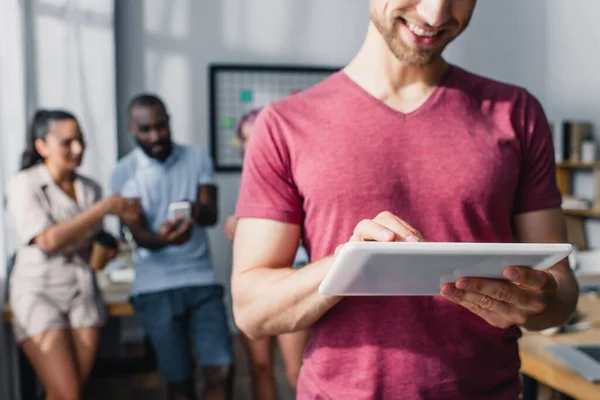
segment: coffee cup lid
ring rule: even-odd
[[[117,240],[115,237],[104,231],[100,231],[95,237],[93,241],[109,248],[116,248],[118,244]]]

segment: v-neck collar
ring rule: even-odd
[[[38,165],[38,172],[40,176],[40,182],[44,185],[48,185],[52,186],[61,193],[65,200],[76,206],[80,209],[85,208],[86,202],[86,194],[79,174],[75,173],[75,177],[73,183],[76,199],[74,199],[65,192],[54,180],[50,174],[49,170],[45,164],[42,163]]]
[[[415,110],[405,113],[397,110],[389,106],[384,102],[367,91],[350,77],[345,71],[341,70],[338,73],[343,80],[356,92],[360,94],[365,99],[392,116],[404,120],[417,116],[432,109],[434,106],[442,96],[455,71],[456,67],[449,63],[448,67],[440,81],[432,92],[424,102]]]

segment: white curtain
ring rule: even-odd
[[[88,146],[82,172],[99,182],[107,192],[109,176],[117,161],[116,107],[115,92],[114,0],[0,0],[0,197],[4,200],[4,188],[8,178],[17,172],[24,144],[27,121],[37,107],[69,109],[78,117]],[[11,352],[15,347],[5,329],[0,329],[0,399],[19,400],[19,395],[16,385],[19,373],[12,368]],[[7,274],[5,260],[13,253],[9,222],[3,208],[0,214],[0,306],[4,303]]]
[[[28,74],[36,84],[32,94],[36,98],[34,104],[39,107],[58,108],[65,108],[75,113],[79,120],[88,146],[83,166],[81,171],[97,180],[106,190],[110,175],[117,159],[116,122],[114,19],[114,0],[37,0],[32,3],[31,29],[34,43],[29,42],[27,46],[34,46],[32,53],[34,60]]]
[[[0,149],[1,153],[0,162],[0,197],[3,205],[5,180],[16,171],[19,159],[19,153],[24,143],[23,126],[25,119],[25,86],[23,34],[23,0],[0,0]],[[0,332],[0,399],[13,399],[18,397],[14,383],[18,374],[10,367],[15,355],[14,344],[2,325]],[[10,245],[6,227],[7,218],[3,206],[0,210],[0,310],[4,305],[7,276],[7,266],[6,262],[10,253]]]

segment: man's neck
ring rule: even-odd
[[[431,64],[424,66],[412,66],[402,62],[394,55],[385,41],[371,22],[363,47],[344,70],[347,75],[367,92],[385,103],[389,106],[403,112],[410,112],[420,107],[433,92],[443,78],[449,67],[445,60],[440,57]]]

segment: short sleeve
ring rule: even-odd
[[[550,127],[540,103],[532,96],[527,93],[522,121],[522,161],[514,207],[514,213],[519,214],[543,209],[560,207],[562,197],[557,185],[555,157],[552,135]]]
[[[121,190],[129,178],[127,173],[127,169],[125,165],[121,163],[118,163],[111,176],[110,181],[110,189],[112,194],[117,194],[121,192]]]
[[[10,216],[20,245],[28,245],[32,243],[35,238],[56,223],[50,213],[49,205],[46,199],[41,198],[42,193],[37,193],[35,186],[31,184],[25,175],[18,175],[9,182],[7,189],[7,208]]]
[[[235,214],[240,218],[257,218],[268,219],[301,225],[303,217],[302,201],[292,176],[289,151],[286,145],[283,133],[277,127],[275,113],[269,105],[258,115],[253,128],[253,134],[245,153],[240,191]]]
[[[211,157],[207,151],[203,148],[198,148],[200,164],[200,172],[198,181],[198,185],[215,185],[215,176],[213,162]]]
[[[140,197],[140,191],[136,181],[134,178],[127,180],[126,182],[121,185],[120,189],[117,193],[121,196],[126,198],[133,197]]]

